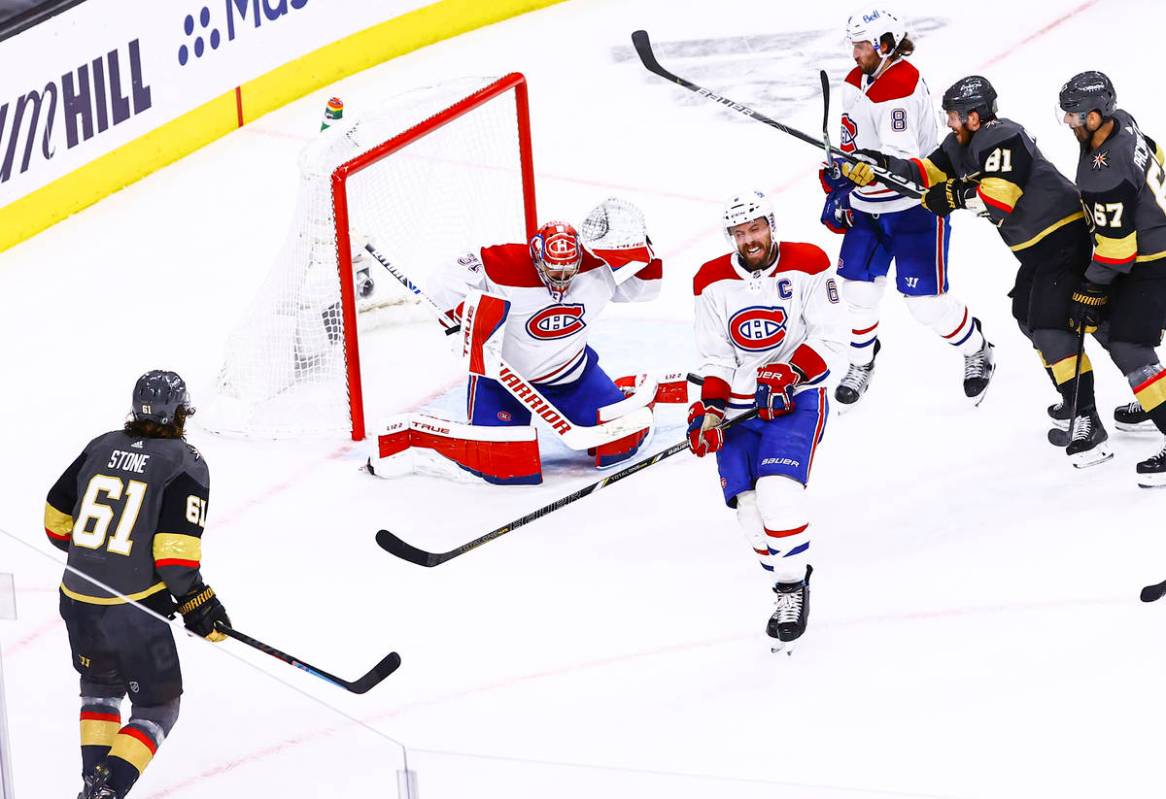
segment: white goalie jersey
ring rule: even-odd
[[[735,254],[727,254],[704,264],[694,278],[696,342],[707,393],[710,379],[723,381],[729,388],[729,417],[753,407],[758,367],[780,361],[790,364],[801,379],[794,393],[823,386],[831,376],[831,363],[843,364],[850,329],[828,256],[814,244],[780,242],[777,262],[767,269],[753,272],[741,267]]]
[[[650,245],[618,251],[599,251],[604,258],[584,248],[582,265],[560,301],[549,292],[532,261],[528,247],[522,243],[483,247],[479,252],[466,254],[447,267],[426,290],[440,307],[453,309],[474,290],[483,291],[510,302],[502,343],[502,356],[522,377],[536,384],[562,384],[576,381],[586,364],[585,352],[591,325],[609,302],[636,302],[653,300],[659,294],[662,277],[662,262],[653,255]],[[638,272],[620,283],[616,278],[616,270],[640,268]]]

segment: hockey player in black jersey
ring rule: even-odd
[[[958,80],[944,92],[942,103],[951,133],[923,160],[905,160],[876,154],[874,158],[891,171],[929,187],[921,203],[940,217],[965,207],[992,222],[1019,262],[1011,298],[1013,315],[1025,336],[1031,340],[1060,395],[1066,418],[1073,394],[1077,391],[1081,434],[1066,447],[1072,464],[1078,467],[1091,466],[1113,457],[1095,407],[1092,368],[1087,357],[1082,360],[1079,379],[1076,368],[1076,337],[1068,325],[1072,292],[1084,275],[1092,251],[1089,233],[1076,187],[1045,158],[1028,132],[1018,123],[997,115],[997,92],[985,77],[972,75]]]
[[[1075,75],[1060,89],[1059,104],[1064,120],[1080,143],[1076,180],[1087,217],[1093,225],[1093,255],[1084,277],[1073,294],[1072,319],[1076,325],[1100,325],[1099,340],[1103,337],[1112,360],[1125,375],[1138,401],[1160,432],[1166,433],[1166,372],[1153,349],[1161,343],[1163,321],[1166,317],[1166,174],[1162,147],[1140,130],[1131,114],[1116,107],[1116,92],[1109,78],[1101,72],[1089,71]],[[1166,447],[1137,464],[1138,483],[1144,487],[1166,486]]]
[[[165,617],[179,611],[188,630],[214,641],[224,640],[215,623],[231,624],[221,603],[200,575],[201,537],[206,520],[210,471],[198,451],[184,441],[184,422],[193,412],[184,380],[173,372],[151,371],[139,378],[133,392],[132,418],[123,429],[106,433],[91,441],[48,491],[44,528],[51,543],[68,553],[68,565],[60,589],[60,611],[67,627],[74,666],[80,674],[81,713],[80,719],[83,789],[78,799],[120,799],[128,793],[177,721],[182,684],[178,654],[169,624],[126,602],[131,599]],[[128,692],[131,704],[129,720],[122,724],[121,705]]]

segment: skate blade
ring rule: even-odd
[[[801,639],[800,638],[793,641],[785,642],[775,639],[770,639],[770,652],[773,654],[784,654],[788,656],[793,654],[797,646]]]
[[[1110,460],[1113,458],[1113,453],[1107,442],[1102,442],[1091,450],[1070,456],[1070,461],[1075,468],[1080,469],[1089,468]]]
[[[1116,430],[1127,433],[1136,434],[1145,434],[1149,435],[1158,434],[1159,432],[1155,424],[1149,420],[1139,423],[1129,423],[1115,422],[1115,426]]]
[[[1144,488],[1166,488],[1166,473],[1148,474],[1142,474],[1138,473],[1138,486]]]
[[[1066,432],[1069,430],[1069,423],[1067,419],[1063,420],[1049,417],[1049,421],[1053,426],[1054,429]]]

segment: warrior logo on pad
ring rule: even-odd
[[[754,352],[769,350],[778,347],[786,336],[786,312],[781,307],[764,307],[754,306],[739,311],[729,320],[728,327],[729,336],[736,347]]]
[[[568,305],[556,305],[545,308],[532,315],[525,326],[530,336],[537,340],[551,340],[569,337],[587,326],[583,319],[585,309],[582,304],[570,304]]]

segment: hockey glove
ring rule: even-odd
[[[757,375],[757,385],[755,399],[759,412],[759,417],[766,422],[789,413],[794,409],[794,390],[800,378],[788,363],[776,363],[759,367]]]
[[[853,183],[842,174],[841,168],[846,162],[841,158],[832,160],[829,164],[823,164],[819,171],[819,177],[823,190],[827,195],[839,192],[847,193],[855,187]]]
[[[835,233],[844,233],[854,227],[854,211],[850,210],[850,192],[837,191],[831,193],[826,199],[826,204],[822,206],[822,224]]]
[[[703,399],[690,405],[688,420],[689,424],[687,433],[689,449],[699,457],[717,452],[723,445],[723,433],[720,427],[725,415],[725,401],[716,399]]]
[[[841,168],[842,174],[854,184],[861,187],[866,186],[878,179],[872,167],[876,167],[883,171],[887,171],[889,164],[887,157],[878,151],[862,149],[853,154],[861,160],[857,163],[842,163]]]
[[[968,196],[975,193],[975,186],[966,181],[952,179],[932,186],[921,199],[921,203],[931,212],[938,216],[948,216],[953,210],[966,208]]]
[[[1073,293],[1069,310],[1070,328],[1076,331],[1080,331],[1083,324],[1087,332],[1095,328],[1100,324],[1103,310],[1108,302],[1110,286],[1096,283],[1084,279]]]
[[[217,621],[230,627],[230,620],[222,604],[210,587],[205,585],[178,599],[178,611],[183,615],[185,627],[190,631],[213,642],[225,641],[226,636],[215,628]]]

